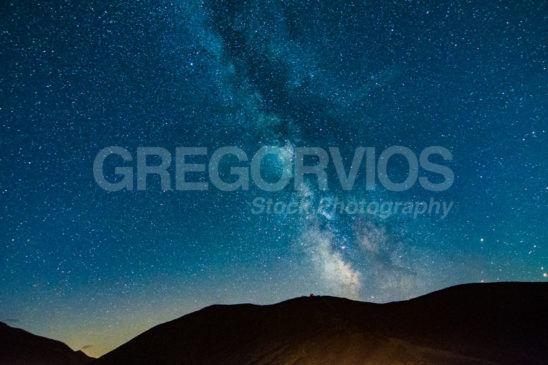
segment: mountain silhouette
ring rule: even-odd
[[[459,285],[407,301],[379,304],[374,304],[327,296],[302,297],[271,305],[262,306],[249,304],[227,305],[214,305],[152,328],[98,359],[95,364],[348,364],[548,364],[548,283],[492,283]]]
[[[11,327],[0,321],[0,364],[21,365],[31,365],[35,364],[54,365],[76,365],[89,364],[94,360],[81,351],[73,351],[65,344],[61,342],[32,334],[21,329]]]

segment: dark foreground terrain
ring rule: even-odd
[[[21,329],[11,327],[1,322],[0,323],[0,364],[20,365],[35,364],[45,364],[52,365],[65,364],[72,365],[87,364],[91,363],[94,359],[89,357],[81,351],[73,351],[65,344],[61,342],[32,334]]]
[[[449,288],[408,301],[383,304],[373,304],[332,297],[301,297],[273,305],[261,306],[248,304],[232,305],[214,305],[152,328],[97,360],[93,364],[377,364],[548,364],[548,283],[495,283],[463,285]],[[23,345],[28,360],[47,360],[56,356],[66,356],[66,360],[48,363],[68,364],[80,359],[81,363],[89,361],[57,341],[28,338],[29,334],[25,332],[15,346],[2,347],[1,358],[4,364],[12,352],[15,360]],[[2,332],[2,342],[11,341]]]

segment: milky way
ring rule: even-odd
[[[406,299],[458,283],[507,280],[546,281],[548,254],[546,221],[548,200],[548,7],[545,1],[450,2],[442,1],[211,1],[166,2],[98,2],[43,1],[32,6],[13,1],[0,4],[0,212],[0,321],[15,321],[22,328],[59,340],[98,356],[151,326],[214,303],[270,303],[310,293],[341,296],[376,302]],[[149,177],[147,191],[106,192],[93,180],[93,162],[100,149],[119,145],[134,154],[139,146],[159,146],[173,153],[180,146],[207,147],[209,153],[222,146],[238,146],[250,156],[266,144],[282,147],[277,158],[265,160],[265,175],[279,176],[293,161],[297,146],[338,147],[347,167],[357,147],[374,147],[379,153],[390,146],[402,145],[417,153],[430,145],[450,149],[455,182],[445,191],[433,193],[417,185],[403,192],[390,191],[378,183],[375,190],[365,189],[364,170],[360,170],[354,189],[343,190],[331,169],[327,191],[311,177],[299,188],[266,193],[252,184],[248,191],[162,191],[158,177]],[[447,216],[350,214],[338,210],[253,215],[253,200],[258,197],[282,202],[305,201],[318,205],[322,199],[342,199],[346,202],[429,202],[431,198],[453,204]],[[393,180],[403,181],[409,169],[398,159],[390,169]],[[112,169],[117,160],[105,167],[106,177],[114,180]]]

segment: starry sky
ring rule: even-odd
[[[548,139],[548,4],[544,1],[317,1],[211,0],[107,2],[46,0],[33,4],[17,1],[0,2],[0,320],[99,356],[154,325],[213,303],[271,303],[313,292],[376,302],[405,299],[459,283],[506,280],[543,281],[548,271]],[[211,151],[222,146],[238,146],[250,155],[265,145],[281,146],[290,152],[297,146],[339,147],[347,162],[357,146],[372,146],[379,150],[398,144],[417,152],[434,144],[452,151],[455,180],[450,189],[435,194],[416,185],[404,192],[387,191],[382,185],[368,192],[359,178],[355,188],[346,192],[332,180],[328,191],[320,191],[313,179],[306,180],[306,189],[266,193],[251,184],[249,191],[162,191],[158,177],[150,177],[147,191],[106,192],[95,183],[92,166],[97,153],[106,146],[122,146],[134,155],[138,146],[160,146],[173,153],[178,146],[202,146]],[[305,196],[316,201],[321,198],[420,201],[432,198],[455,203],[448,217],[393,215],[385,218],[366,214],[252,214],[252,200],[258,196],[283,201]],[[391,170],[395,180],[405,175],[407,166],[396,162]],[[279,159],[266,165],[275,176],[280,171]],[[105,177],[115,180],[107,165]]]

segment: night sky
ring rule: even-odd
[[[406,299],[455,284],[485,281],[544,281],[548,270],[548,3],[544,1],[240,1],[113,1],[67,1],[0,2],[0,321],[61,341],[97,357],[150,327],[213,303],[271,303],[311,293],[378,302]],[[306,178],[304,190],[260,191],[251,180],[249,191],[163,191],[158,176],[150,176],[147,191],[106,192],[94,181],[93,162],[100,149],[119,145],[132,153],[133,163],[113,158],[105,166],[105,178],[115,182],[113,166],[135,166],[135,150],[141,146],[161,146],[174,155],[176,146],[208,147],[209,154],[220,146],[237,146],[251,156],[264,145],[282,146],[289,157],[296,146],[339,147],[347,165],[357,146],[372,146],[379,151],[397,144],[418,152],[434,144],[450,149],[454,159],[447,163],[456,177],[450,189],[435,193],[416,185],[404,192],[389,191],[378,184],[375,191],[366,191],[361,173],[353,190],[345,192],[329,169],[329,191],[321,191],[313,177]],[[455,203],[447,217],[358,214],[252,214],[255,197],[285,201],[302,198],[389,201],[443,201]],[[408,167],[396,158],[390,170],[394,180],[404,178]],[[274,178],[280,174],[280,159],[270,159],[265,168]],[[188,178],[206,182],[207,174],[197,173]]]

